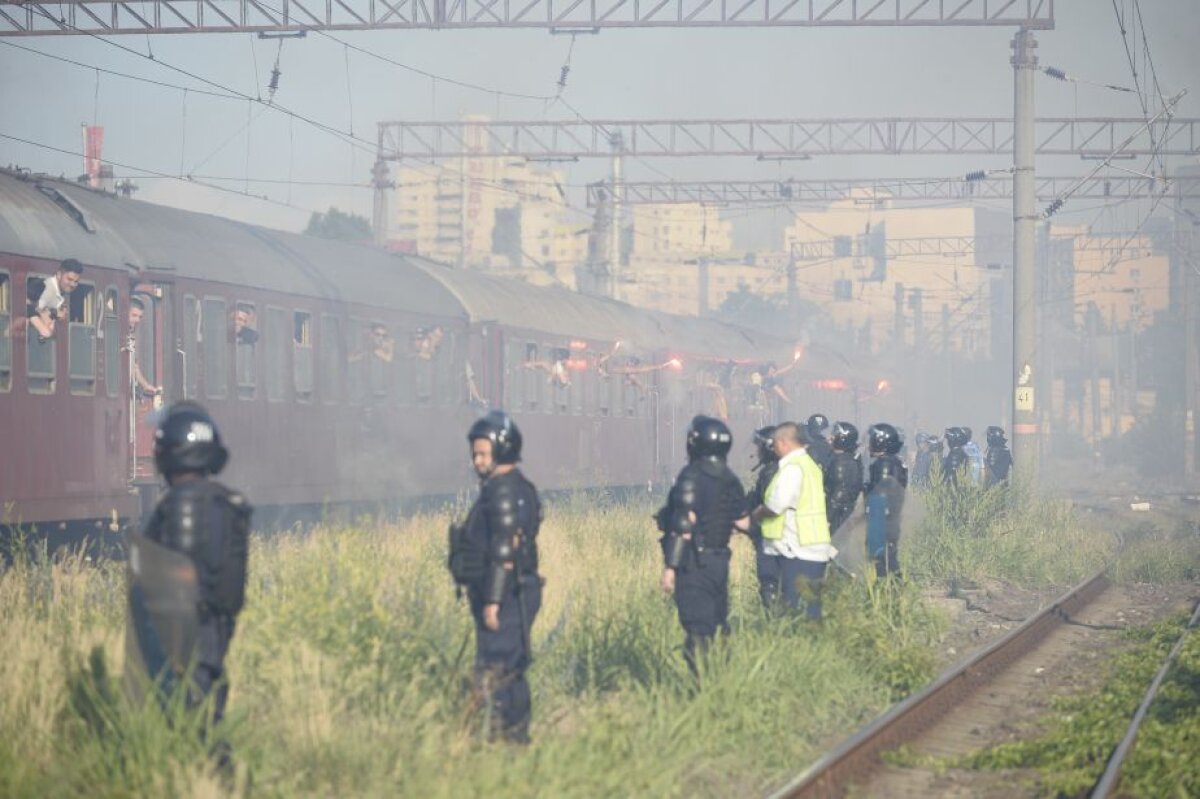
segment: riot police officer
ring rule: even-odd
[[[689,426],[686,445],[689,462],[678,475],[668,497],[667,503],[657,514],[664,560],[661,587],[665,593],[674,594],[680,622],[685,632],[685,657],[694,674],[698,659],[708,648],[717,632],[727,632],[729,567],[731,554],[729,542],[735,526],[744,532],[749,529],[746,499],[741,483],[725,463],[732,444],[732,435],[723,421],[705,416],[696,416]]]
[[[754,441],[757,461],[752,471],[756,473],[756,478],[747,507],[757,507],[763,503],[767,489],[778,470],[779,459],[774,450],[774,426],[767,426],[754,431]],[[769,568],[765,560],[761,524],[752,520],[749,532],[756,554],[756,573],[758,580],[760,597],[765,607],[770,606],[773,590],[764,577]]]
[[[828,417],[821,413],[817,413],[810,416],[805,425],[805,430],[807,442],[807,451],[809,455],[823,471],[826,470],[833,454],[831,446],[825,437],[825,432],[829,429],[830,425]]]
[[[898,455],[903,446],[903,441],[896,427],[886,423],[877,423],[868,430],[868,445],[872,460],[869,472],[869,479],[865,489],[868,522],[867,539],[867,557],[874,561],[877,576],[881,577],[899,573],[898,546],[901,531],[900,522],[908,480],[908,471]]]
[[[839,421],[834,425],[831,437],[832,455],[829,465],[824,474],[824,484],[830,533],[831,537],[852,513],[862,489],[864,469],[862,462],[856,451],[858,447],[858,429],[849,422]]]
[[[952,486],[960,485],[960,479],[964,479],[969,474],[965,471],[969,468],[969,457],[965,450],[966,445],[970,442],[971,434],[969,428],[957,426],[945,429],[945,439],[948,450],[942,461],[942,471],[944,479]]]
[[[451,526],[450,569],[457,584],[466,591],[476,630],[475,685],[488,713],[488,736],[498,735],[513,743],[528,743],[532,700],[525,674],[531,661],[530,630],[540,608],[543,582],[538,573],[537,537],[542,519],[542,509],[536,488],[517,468],[522,446],[522,434],[509,416],[501,411],[492,411],[472,425],[467,436],[471,449],[473,466],[481,482],[480,493],[464,524]]]
[[[987,449],[985,457],[986,473],[985,484],[988,488],[998,483],[1007,481],[1011,470],[1012,462],[1012,455],[1007,445],[1005,431],[999,426],[988,426],[986,433]]]
[[[129,536],[129,613],[126,640],[126,687],[137,698],[158,687],[162,699],[176,691],[185,691],[185,706],[196,707],[212,694],[212,723],[222,720],[229,690],[224,664],[245,595],[251,506],[242,495],[209,478],[221,471],[229,458],[214,421],[200,404],[184,400],[169,407],[154,432],[154,456],[157,469],[169,486],[154,510],[143,534]],[[228,749],[218,743],[218,758],[222,766],[228,766]]]
[[[941,459],[940,442],[936,437],[923,432],[918,432],[916,436],[917,450],[914,460],[912,478],[915,485],[923,487],[927,487],[931,484],[934,464],[936,460],[939,464]]]

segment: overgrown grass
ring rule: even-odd
[[[648,505],[612,505],[580,500],[551,507],[540,541],[547,588],[533,637],[534,745],[520,749],[484,744],[469,690],[473,645],[470,614],[455,595],[444,566],[446,515],[429,515],[386,526],[369,520],[254,540],[248,604],[234,640],[229,665],[233,687],[224,735],[236,751],[240,780],[222,783],[212,771],[203,748],[180,720],[122,703],[113,679],[123,668],[124,566],[69,558],[21,557],[0,578],[0,634],[9,647],[0,665],[0,796],[191,796],[246,793],[249,778],[256,796],[398,795],[719,796],[763,790],[788,778],[842,736],[932,678],[942,622],[922,597],[930,586],[992,577],[1027,584],[1064,584],[1085,575],[1112,553],[1112,537],[1086,531],[1068,506],[1019,488],[951,494],[942,486],[912,501],[901,546],[907,579],[868,583],[830,574],[823,627],[765,617],[758,604],[751,552],[744,538],[735,542],[731,600],[733,636],[716,647],[698,690],[681,657],[682,636],[672,602],[656,590],[660,565]]]
[[[1118,544],[1113,530],[1098,530],[1084,524],[1069,501],[1042,494],[1023,481],[986,489],[976,485],[953,486],[939,481],[913,498],[924,505],[924,513],[907,529],[906,567],[921,579],[951,586],[976,583],[988,577],[1027,587],[1071,584],[1098,570],[1113,557]]]
[[[682,637],[671,602],[657,592],[658,556],[646,507],[553,508],[541,539],[548,589],[534,633],[535,744],[525,749],[483,744],[468,690],[473,646],[469,613],[456,599],[443,565],[445,517],[423,517],[392,526],[361,524],[255,541],[249,600],[232,647],[230,714],[222,732],[233,744],[243,782],[223,785],[207,765],[203,746],[177,721],[168,724],[156,710],[125,707],[112,677],[122,671],[123,566],[66,560],[22,559],[0,577],[0,631],[9,645],[0,676],[0,796],[181,796],[244,792],[247,771],[258,796],[393,795],[719,796],[764,789],[787,778],[840,736],[933,676],[932,646],[939,635],[939,618],[924,607],[919,586],[903,583],[864,584],[843,579],[828,585],[824,628],[764,617],[757,603],[750,552],[743,540],[736,544],[732,605],[733,636],[714,651],[698,690],[679,653]]]
[[[993,769],[1034,768],[1039,773],[1038,793],[1048,796],[1081,796],[1097,781],[1155,674],[1186,623],[1186,615],[1129,634],[1141,642],[1117,657],[1105,684],[1098,692],[1058,699],[1050,716],[1042,721],[1047,730],[1040,736],[992,747],[966,759],[960,766]],[[1142,725],[1136,744],[1122,769],[1120,795],[1139,797],[1191,797],[1200,795],[1200,759],[1194,757],[1200,737],[1200,635],[1192,633]]]

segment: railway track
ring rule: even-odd
[[[1000,639],[955,667],[921,692],[901,702],[820,759],[774,795],[772,799],[807,799],[811,797],[841,797],[853,785],[857,795],[876,796],[928,795],[929,788],[900,769],[885,765],[881,754],[904,745],[920,745],[921,751],[940,756],[964,754],[977,744],[971,737],[982,715],[1003,716],[1020,697],[1030,670],[1016,668],[1021,661],[1059,636],[1068,636],[1061,646],[1074,647],[1069,635],[1092,627],[1079,621],[1080,613],[1112,588],[1103,570],[1072,589]],[[988,690],[1008,680],[1008,691]]]

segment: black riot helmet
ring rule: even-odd
[[[991,447],[1002,447],[1007,444],[1005,431],[1001,427],[995,426],[988,426],[986,433],[987,444]]]
[[[202,474],[218,474],[228,461],[228,452],[222,444],[217,426],[206,410],[198,403],[184,400],[171,405],[162,417],[155,431],[154,440],[154,456],[157,469],[165,477],[187,472],[194,472]]]
[[[810,415],[804,427],[811,438],[823,438],[825,431],[829,429],[830,425],[828,417],[820,413]]]
[[[852,452],[857,448],[858,444],[859,432],[855,425],[849,422],[839,421],[833,427],[831,437],[831,444],[834,449],[846,452]]]
[[[957,448],[965,446],[970,440],[970,432],[968,428],[955,426],[945,429],[945,440],[947,445],[951,448]]]
[[[705,457],[724,459],[730,450],[732,443],[732,435],[726,424],[719,419],[702,415],[694,417],[688,429],[686,448],[689,459],[695,459]]]
[[[774,451],[774,438],[775,426],[767,426],[755,430],[753,436],[753,442],[756,448],[759,465],[761,465],[778,459]]]
[[[886,423],[876,423],[869,428],[868,433],[869,448],[872,454],[886,454],[893,455],[898,453],[903,445],[903,440],[899,432],[893,425]]]
[[[471,427],[467,436],[468,442],[472,443],[478,439],[488,439],[492,445],[492,461],[497,464],[514,464],[520,460],[522,441],[521,433],[509,415],[502,410],[493,410],[475,422]]]

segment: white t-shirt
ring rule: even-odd
[[[37,304],[37,311],[48,310],[53,314],[57,313],[65,301],[58,284],[57,276],[51,276],[44,281],[44,287]]]
[[[799,499],[803,482],[803,471],[798,463],[803,459],[811,459],[805,448],[799,448],[789,453],[780,460],[778,473],[764,499],[764,505],[775,514],[784,514],[783,534],[780,539],[763,539],[763,551],[765,555],[776,556],[819,562],[827,562],[837,555],[837,549],[830,544],[800,545],[796,527],[795,508]]]

